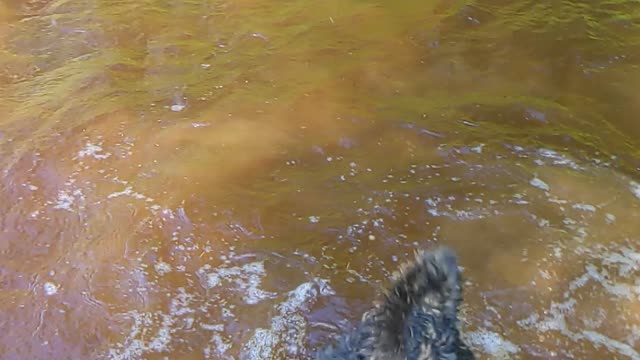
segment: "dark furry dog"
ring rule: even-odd
[[[363,316],[362,323],[351,333],[343,336],[335,347],[326,348],[317,354],[317,360],[343,359],[348,360],[464,360],[474,359],[473,354],[460,338],[457,323],[458,306],[462,300],[460,276],[455,255],[448,249],[443,248],[428,252],[417,252],[415,260],[402,266],[398,272],[394,274],[391,286],[381,302]]]

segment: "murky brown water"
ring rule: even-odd
[[[391,271],[416,248],[446,243],[459,253],[467,282],[462,328],[481,359],[640,359],[640,98],[640,6],[634,1],[377,1],[151,1],[10,1],[0,2],[0,285],[0,359],[306,359],[314,349],[360,318]]]

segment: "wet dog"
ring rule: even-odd
[[[361,324],[352,332],[341,337],[336,345],[317,352],[316,360],[340,359],[347,360],[465,360],[474,359],[474,355],[462,340],[457,325],[458,307],[462,300],[461,280],[456,257],[449,249],[441,248],[434,251],[422,251],[417,253],[415,260],[404,265],[393,276],[391,286],[384,295],[382,301],[364,315]]]

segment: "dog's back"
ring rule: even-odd
[[[461,299],[460,277],[455,256],[450,250],[442,248],[435,251],[417,253],[415,260],[404,265],[393,275],[391,287],[387,291],[382,302],[364,315],[362,323],[355,332],[343,337],[336,347],[325,350],[318,355],[318,359],[343,359],[436,360],[473,359],[473,355],[460,339],[457,327],[457,312]]]

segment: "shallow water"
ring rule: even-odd
[[[637,121],[640,43],[639,6],[635,1],[408,1],[400,3],[345,0],[279,2],[255,0],[217,1],[11,1],[0,3],[0,285],[0,358],[5,359],[215,359],[308,358],[313,350],[352,325],[369,306],[390,273],[416,249],[444,243],[458,252],[466,281],[461,327],[480,359],[640,359],[640,125]]]

